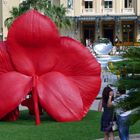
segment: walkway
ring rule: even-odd
[[[129,140],[140,140],[140,134],[134,134],[130,135],[130,136]],[[114,138],[116,139],[114,140],[120,140],[118,136]],[[95,139],[98,140],[105,140],[103,138],[101,139]]]

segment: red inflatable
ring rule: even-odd
[[[3,119],[6,115],[10,115],[12,111],[17,112],[18,107],[29,92],[32,92],[33,105],[36,118],[36,124],[38,125],[40,121],[39,105],[55,119],[55,120],[64,122],[67,121],[74,121],[81,120],[86,114],[89,108],[96,97],[99,91],[101,83],[100,74],[100,65],[88,50],[79,42],[71,38],[67,37],[61,37],[55,25],[48,17],[41,14],[34,10],[31,10],[17,18],[12,25],[8,33],[7,41],[0,43],[0,101],[0,119]],[[18,112],[13,114],[17,114],[16,117],[18,117]]]

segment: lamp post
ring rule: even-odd
[[[120,32],[120,18],[118,16],[115,18],[116,22],[116,32],[118,36]]]
[[[96,30],[98,34],[99,37],[100,27],[100,18],[98,17],[96,17]]]
[[[130,25],[128,25],[126,26],[127,38],[127,42],[130,42],[130,33],[132,30]]]

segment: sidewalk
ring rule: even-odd
[[[94,100],[94,101],[91,106],[90,109],[90,110],[94,110],[97,111],[98,109],[98,105],[100,100],[96,100],[98,99]]]
[[[131,134],[129,138],[129,140],[140,140],[140,134]],[[116,139],[114,140],[120,140],[118,136],[114,138]],[[98,140],[105,140],[102,138],[100,139],[95,139]]]

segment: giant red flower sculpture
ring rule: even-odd
[[[0,44],[0,83],[1,87],[0,92],[0,118],[2,118],[15,109],[21,102],[26,95],[31,91],[34,103],[35,114],[36,118],[36,124],[40,124],[39,111],[39,104],[47,112],[57,121],[75,121],[80,120],[84,117],[88,110],[90,106],[96,97],[100,88],[101,81],[100,78],[100,64],[96,60],[90,53],[82,44],[75,40],[71,38],[67,37],[60,37],[57,29],[55,25],[48,17],[41,14],[34,10],[31,10],[16,19],[12,25],[8,33],[7,41]]]

